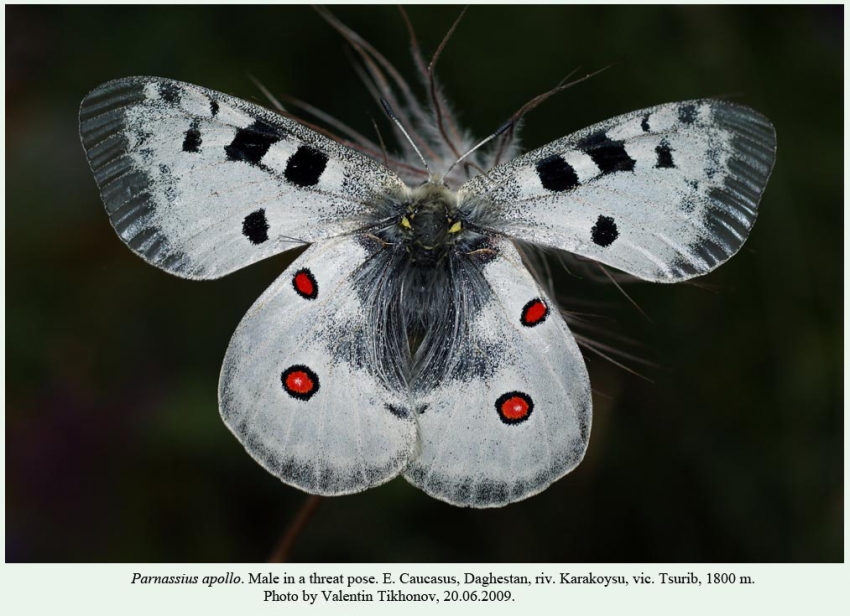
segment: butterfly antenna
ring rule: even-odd
[[[450,165],[441,178],[441,183],[446,176],[447,177],[451,170],[462,161],[483,146],[506,131],[512,126],[513,120],[509,120],[499,127],[496,131],[462,155],[455,162]]]
[[[425,168],[429,175],[429,177],[432,173],[426,160],[410,136],[404,128],[387,101],[383,98],[380,98],[380,102],[388,116],[396,125],[403,134],[413,148],[416,153],[422,161]]]

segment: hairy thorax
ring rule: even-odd
[[[397,206],[397,212],[392,224],[383,230],[382,239],[404,247],[409,260],[418,265],[435,265],[443,262],[452,250],[465,246],[476,233],[471,232],[466,221],[458,208],[457,193],[439,182],[430,180],[411,190]]]
[[[369,322],[382,324],[381,336],[372,336],[368,342],[376,345],[368,354],[377,362],[376,373],[391,388],[405,387],[420,393],[429,391],[443,380],[448,369],[461,370],[458,362],[466,361],[457,354],[459,336],[489,300],[491,292],[482,272],[484,266],[494,258],[497,248],[492,242],[493,234],[480,218],[481,208],[469,208],[459,201],[457,192],[434,177],[416,187],[385,195],[385,199],[376,204],[376,223],[364,238],[373,255],[358,272],[354,287],[363,291],[362,301],[370,315]]]

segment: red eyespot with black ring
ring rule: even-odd
[[[305,401],[309,400],[319,389],[320,385],[318,375],[308,367],[303,365],[293,365],[282,372],[281,377],[282,385],[287,394],[297,399]]]
[[[495,403],[495,407],[501,421],[506,424],[511,425],[518,424],[528,420],[534,408],[534,404],[532,398],[527,394],[517,391],[511,391],[500,396]]]
[[[306,299],[311,300],[316,299],[318,292],[318,284],[312,272],[308,269],[304,268],[296,272],[292,279],[293,287],[298,295]]]
[[[533,327],[543,323],[546,319],[549,313],[548,305],[541,298],[536,298],[529,301],[523,308],[521,314],[521,324],[527,327]]]

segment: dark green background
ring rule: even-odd
[[[629,291],[653,322],[644,320],[612,286],[558,275],[565,307],[592,313],[606,340],[658,365],[650,368],[631,361],[653,384],[588,355],[595,396],[593,435],[583,465],[541,495],[497,511],[461,510],[432,499],[400,480],[358,495],[325,500],[294,548],[293,559],[314,561],[841,561],[843,538],[842,172],[843,7],[472,7],[441,60],[441,79],[467,126],[483,137],[527,99],[550,87],[579,65],[584,73],[614,63],[612,69],[546,103],[528,119],[523,141],[531,148],[617,114],[668,101],[729,94],[775,122],[779,157],[750,240],[732,261],[693,285],[630,285]],[[176,78],[246,98],[262,99],[246,74],[254,74],[272,91],[302,97],[369,135],[373,116],[389,134],[385,119],[349,67],[340,38],[309,8],[6,7],[6,121],[6,560],[13,561],[255,561],[265,559],[305,496],[269,475],[252,461],[218,418],[216,381],[227,343],[242,315],[292,258],[284,254],[215,282],[183,281],[148,266],[123,246],[110,227],[77,137],[77,112],[86,91],[111,78],[140,74]],[[344,7],[335,11],[412,76],[404,26],[394,7]],[[410,13],[427,53],[433,51],[459,11],[458,7],[411,7]]]

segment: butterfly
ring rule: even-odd
[[[430,495],[457,506],[498,507],[537,494],[579,465],[587,449],[592,418],[591,387],[582,354],[553,300],[525,266],[517,242],[567,251],[652,282],[677,282],[710,272],[740,249],[751,228],[775,158],[775,132],[769,121],[749,108],[709,98],[662,105],[617,116],[497,165],[508,149],[499,146],[489,158],[452,156],[467,137],[456,130],[453,139],[410,138],[406,148],[454,161],[438,175],[349,147],[281,114],[225,94],[168,78],[132,77],[104,83],[85,97],[80,110],[80,136],[109,218],[119,237],[146,262],[185,279],[214,279],[281,252],[310,245],[259,298],[237,327],[225,355],[219,386],[220,416],[254,459],[282,481],[312,494],[339,495],[358,492],[401,476]],[[437,108],[439,131],[444,137],[455,129]],[[384,104],[402,132],[405,124]]]

